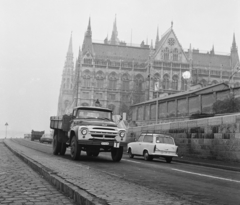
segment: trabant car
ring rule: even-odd
[[[173,157],[178,157],[178,148],[175,144],[174,138],[166,134],[145,133],[142,133],[138,139],[134,142],[132,142],[128,143],[127,150],[129,157],[132,158],[136,155],[137,156],[143,156],[146,161],[151,161],[153,158],[164,157],[167,163],[171,163]]]

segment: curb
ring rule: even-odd
[[[57,173],[51,170],[21,153],[18,152],[12,149],[8,144],[4,142],[4,145],[18,157],[22,160],[34,170],[44,177],[44,179],[48,181],[49,183],[55,187],[62,193],[73,200],[76,204],[81,205],[108,205],[107,201],[106,201],[88,193],[84,190],[77,186],[65,181],[64,179],[56,175]]]

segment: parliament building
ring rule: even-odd
[[[235,72],[239,69],[239,57],[234,33],[231,48],[229,54],[219,54],[214,52],[214,47],[208,52],[203,52],[190,48],[184,51],[174,31],[172,22],[169,29],[160,37],[157,29],[156,40],[149,45],[143,41],[138,45],[134,45],[126,43],[118,38],[117,24],[115,17],[111,38],[104,39],[101,43],[92,42],[92,31],[90,18],[85,34],[82,46],[75,61],[73,56],[72,41],[71,35],[63,72],[58,104],[58,115],[62,115],[71,112],[74,106],[92,106],[98,98],[102,107],[107,107],[113,110],[113,114],[121,114],[128,111],[130,106],[137,103],[188,90],[192,87],[203,87],[221,82],[225,82],[233,86],[240,86],[240,73]],[[190,74],[189,76],[183,74]]]

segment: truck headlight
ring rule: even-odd
[[[88,131],[88,129],[87,128],[83,128],[82,127],[81,132],[82,135],[86,135]]]
[[[119,135],[122,139],[125,135],[125,131],[121,131],[120,133],[119,131]]]

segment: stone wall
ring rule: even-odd
[[[240,113],[237,114],[221,116],[209,118],[205,118],[196,120],[188,120],[179,122],[165,123],[160,124],[129,128],[127,134],[127,142],[133,141],[139,137],[142,132],[148,132],[163,133],[171,135],[175,140],[176,145],[179,146],[179,156],[187,156],[192,157],[231,161],[234,162],[240,162]]]

